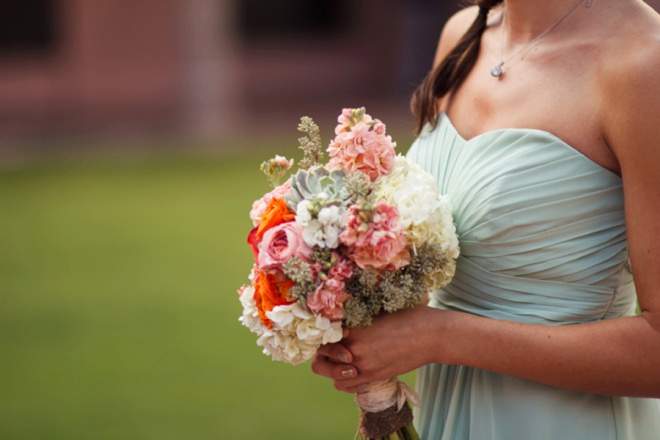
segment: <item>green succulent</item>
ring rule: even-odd
[[[292,176],[290,181],[291,185],[291,192],[284,197],[289,208],[295,211],[297,204],[303,200],[307,200],[320,207],[333,205],[340,206],[346,206],[348,197],[343,189],[346,172],[342,169],[337,169],[329,170],[324,166],[317,165],[307,170],[301,169]]]

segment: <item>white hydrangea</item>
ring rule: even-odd
[[[264,354],[270,355],[273,359],[297,365],[310,359],[321,345],[340,341],[343,333],[340,321],[333,322],[321,316],[316,316],[303,308],[297,303],[284,306],[275,306],[273,310],[266,313],[272,324],[272,328],[266,327],[261,321],[254,297],[255,289],[251,286],[246,286],[239,297],[243,308],[243,313],[239,320],[254,333],[259,336],[257,344],[263,347]]]
[[[446,262],[446,263],[441,269],[430,274],[426,279],[427,283],[429,287],[429,292],[445,286],[450,283],[453,278],[455,274],[456,268],[456,264],[455,260],[451,259]]]
[[[409,241],[416,247],[426,243],[440,243],[447,255],[454,259],[458,257],[459,249],[455,226],[452,219],[451,206],[447,197],[440,194],[432,176],[416,164],[400,155],[396,157],[394,170],[388,175],[380,177],[376,183],[375,197],[396,206],[401,217],[401,223]]]
[[[315,315],[301,307],[298,303],[285,306],[277,306],[271,311],[266,313],[272,324],[272,328],[264,331],[257,343],[264,347],[264,353],[272,356],[273,360],[283,361],[293,365],[297,365],[313,357],[319,347],[324,344],[338,342],[342,337],[341,321],[333,322],[324,317]]]
[[[321,247],[325,247],[333,249],[339,247],[339,235],[341,231],[341,219],[345,212],[345,209],[332,205],[321,208],[316,216],[313,216],[314,204],[306,199],[298,203],[296,210],[296,222],[303,227],[302,235],[304,240],[309,247],[317,246]]]
[[[243,325],[250,329],[254,333],[261,335],[266,328],[261,321],[254,297],[255,289],[251,286],[244,286],[239,298],[243,308],[243,313],[239,320]]]

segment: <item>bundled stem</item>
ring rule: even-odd
[[[407,385],[395,378],[387,380],[371,383],[366,391],[357,395],[356,400],[362,413],[359,431],[360,435],[367,439],[414,440],[419,440],[418,436],[413,425],[413,415],[409,402],[419,406],[419,399],[415,392]]]

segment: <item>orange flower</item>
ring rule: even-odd
[[[287,207],[284,198],[272,198],[269,203],[262,217],[262,219],[257,229],[256,236],[257,240],[260,242],[265,232],[269,229],[280,224],[295,220],[295,213],[291,212]]]
[[[267,318],[266,312],[271,311],[275,306],[292,304],[293,302],[287,300],[287,294],[290,289],[295,283],[288,279],[279,282],[273,274],[267,274],[260,271],[256,274],[254,281],[254,286],[255,290],[254,297],[261,320],[268,328],[272,327],[271,321]]]

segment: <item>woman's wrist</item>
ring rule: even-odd
[[[444,310],[428,307],[429,311],[430,317],[427,321],[428,325],[428,334],[430,337],[429,356],[430,355],[429,363],[438,363],[452,365],[462,364],[463,361],[462,356],[463,351],[462,347],[465,343],[464,330],[466,313]]]

